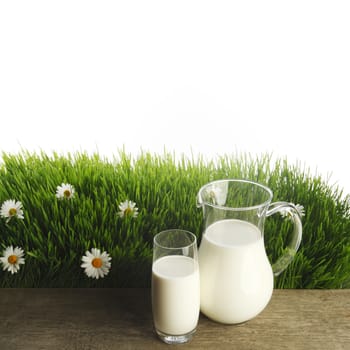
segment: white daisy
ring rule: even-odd
[[[24,264],[25,262],[24,256],[24,252],[21,248],[17,247],[13,250],[13,246],[8,246],[3,253],[4,257],[0,257],[0,260],[3,264],[3,270],[7,270],[13,274],[18,272],[20,268],[20,264]]]
[[[6,222],[10,222],[11,218],[16,217],[20,219],[24,219],[22,207],[22,203],[20,201],[16,201],[11,199],[9,200],[4,201],[1,207],[0,214],[3,218],[6,218]]]
[[[109,273],[109,269],[111,268],[111,261],[110,263],[111,258],[107,252],[103,252],[101,255],[100,249],[92,248],[90,252],[86,250],[85,256],[82,257],[83,264],[80,266],[85,269],[85,274],[90,277],[97,279],[102,278]]]
[[[300,217],[306,216],[305,215],[305,211],[304,206],[300,205],[301,204],[297,204],[295,205],[294,206],[295,210],[297,211]],[[292,213],[290,209],[286,209],[281,212],[281,216],[284,218],[288,218],[290,219],[292,215]]]
[[[127,200],[123,202],[119,205],[119,207],[120,211],[118,213],[120,217],[125,217],[130,216],[134,218],[136,218],[138,215],[138,207],[137,209],[136,204],[137,203]]]
[[[61,186],[57,186],[56,195],[57,198],[60,199],[72,199],[74,196],[75,191],[74,187],[70,184],[68,184],[62,183]]]

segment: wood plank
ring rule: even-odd
[[[161,349],[169,347],[158,340],[153,332],[150,289],[0,289],[0,349],[22,349],[29,350],[52,349],[97,350],[130,349]],[[350,349],[350,290],[275,290],[270,304],[257,318],[240,325],[223,325],[213,322],[201,315],[197,331],[191,342],[182,346],[188,349],[249,349],[270,350],[291,349],[346,350]]]

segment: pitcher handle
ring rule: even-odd
[[[303,214],[299,208],[295,204],[286,202],[275,202],[270,205],[266,214],[266,217],[270,216],[276,213],[279,213],[290,218],[294,226],[290,241],[288,242],[284,252],[272,265],[272,269],[275,276],[277,276],[290,264],[294,257],[300,245],[302,237],[302,226],[301,217]]]

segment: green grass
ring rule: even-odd
[[[339,189],[330,185],[320,177],[311,175],[309,171],[290,164],[285,160],[272,161],[269,155],[253,158],[247,155],[223,156],[216,162],[183,158],[175,162],[175,156],[167,153],[160,155],[145,153],[133,158],[123,150],[111,161],[95,155],[91,156],[82,153],[62,156],[57,154],[52,155],[23,153],[16,155],[3,154],[0,166],[0,204],[7,199],[15,199],[23,202],[24,220],[13,219],[7,224],[4,219],[0,219],[0,251],[10,245],[23,247],[26,261],[16,275],[0,269],[0,287],[142,287],[150,285],[152,250],[152,239],[157,232],[169,228],[182,228],[195,232],[200,242],[202,222],[202,211],[196,207],[196,195],[201,186],[215,179],[232,178],[242,178],[257,181],[270,187],[274,193],[274,201],[283,200],[301,204],[305,207],[303,240],[300,249],[292,263],[274,282],[277,288],[350,288],[350,200]],[[104,279],[95,280],[87,277],[80,266],[82,254],[94,247],[107,251],[112,256],[112,269]],[[281,253],[286,236],[291,230],[290,223],[276,215],[266,220],[265,241],[269,258],[273,261]],[[137,218],[119,218],[118,213],[118,204],[127,199],[135,201],[140,212]],[[75,186],[76,194],[74,200],[58,200],[55,196],[57,186],[64,182]]]

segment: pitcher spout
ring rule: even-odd
[[[198,195],[197,193],[196,204],[197,208],[202,208],[203,204],[202,196],[201,195],[201,191],[199,191]]]
[[[228,189],[228,182],[225,180],[218,180],[205,185],[200,189],[197,195],[197,208],[203,207],[203,205],[225,206],[227,197]]]

